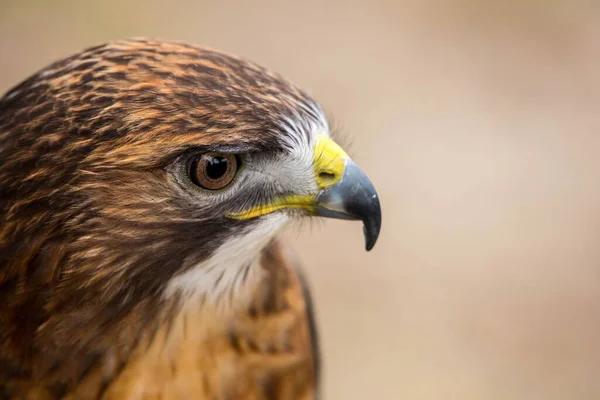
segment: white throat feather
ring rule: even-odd
[[[231,237],[214,252],[211,257],[170,280],[164,292],[166,298],[181,296],[183,308],[192,307],[210,307],[219,312],[226,312],[248,304],[254,289],[261,280],[263,272],[259,266],[261,252],[288,221],[289,217],[283,213],[276,213],[265,217],[257,224],[237,235]]]

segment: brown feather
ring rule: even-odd
[[[317,367],[316,346],[308,304],[304,296],[303,284],[296,269],[287,258],[281,244],[275,241],[262,253],[261,267],[267,272],[262,283],[258,287],[248,308],[224,320],[220,316],[200,311],[195,314],[183,314],[175,318],[170,327],[161,327],[149,347],[143,346],[127,365],[105,390],[103,398],[110,399],[135,398],[139,395],[143,398],[204,399],[313,399],[316,395],[316,375]]]

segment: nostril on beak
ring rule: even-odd
[[[326,184],[334,182],[336,178],[335,174],[330,172],[324,171],[319,173],[319,180]]]

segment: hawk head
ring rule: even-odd
[[[261,250],[286,223],[295,217],[316,216],[362,220],[368,251],[374,246],[380,230],[381,214],[377,193],[366,175],[331,138],[327,122],[319,105],[290,82],[251,62],[213,50],[175,42],[132,40],[99,45],[47,67],[7,93],[0,102],[0,281],[3,303],[11,309],[0,323],[16,327],[2,339],[16,343],[32,328],[39,343],[54,343],[45,351],[58,351],[62,343],[90,348],[103,346],[98,333],[117,329],[115,321],[129,321],[118,329],[139,329],[169,298],[185,302],[192,298],[231,306],[252,278],[254,262]],[[39,310],[34,318],[18,319],[26,310]]]

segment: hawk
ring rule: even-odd
[[[382,223],[378,196],[370,180],[330,135],[327,120],[318,104],[289,81],[247,60],[213,50],[184,43],[145,39],[133,39],[98,45],[48,66],[6,93],[0,101],[0,363],[0,394],[3,398],[30,399],[309,399],[318,397],[318,344],[309,291],[295,257],[276,235],[289,222],[309,215],[363,221],[367,251],[375,245]]]

